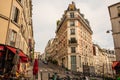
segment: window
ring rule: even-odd
[[[120,18],[120,6],[117,7],[118,11],[118,15]]]
[[[75,47],[71,47],[71,53],[76,53],[76,48]]]
[[[70,41],[70,43],[77,43],[76,38],[71,38]]]
[[[70,26],[75,26],[75,22],[74,21],[70,21]]]
[[[17,0],[20,2],[21,2],[21,0]]]
[[[72,71],[76,71],[77,68],[76,63],[76,56],[71,56],[71,69]]]
[[[71,36],[72,35],[76,34],[75,33],[75,29],[70,29]]]
[[[19,9],[17,7],[13,7],[12,18],[13,21],[17,23],[18,23],[19,13]]]
[[[9,35],[10,35],[10,44],[11,46],[15,46],[16,34],[16,33],[13,29]]]
[[[70,18],[74,18],[74,13],[72,11],[70,14]]]
[[[81,68],[81,56],[79,56],[79,65]]]

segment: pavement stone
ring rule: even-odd
[[[33,71],[32,73],[33,66],[31,66],[26,70],[25,77],[26,78],[30,80],[34,79],[33,78]]]

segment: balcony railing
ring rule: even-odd
[[[76,44],[77,42],[76,38],[75,40],[69,40],[69,44]]]

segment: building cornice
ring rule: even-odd
[[[109,8],[116,5],[120,4],[120,2],[113,4],[107,7]]]
[[[10,19],[6,16],[2,14],[0,14],[0,17],[6,20],[8,20]]]

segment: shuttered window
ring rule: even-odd
[[[17,35],[15,31],[14,30],[10,30],[9,35],[9,44],[14,47],[15,47],[16,35]]]
[[[12,13],[12,20],[17,23],[18,23],[19,13],[19,9],[17,7],[13,6]]]

